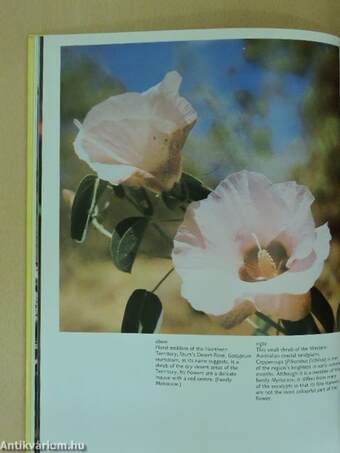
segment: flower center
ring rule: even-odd
[[[239,271],[240,278],[245,281],[252,282],[267,280],[273,278],[287,270],[286,265],[288,257],[285,247],[278,241],[272,241],[266,248],[262,247],[255,233],[252,233],[256,245],[247,251],[244,256],[244,261]]]

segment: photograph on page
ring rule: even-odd
[[[339,51],[337,47],[322,43],[281,39],[218,39],[212,40],[65,46],[61,47],[60,102],[60,330],[72,332],[101,332],[279,336],[329,333],[339,330],[340,274],[340,214],[338,203],[340,196]]]

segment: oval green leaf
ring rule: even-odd
[[[149,221],[147,217],[129,217],[118,223],[112,235],[111,246],[111,255],[114,263],[118,269],[124,272],[131,272],[132,267],[142,240]]]
[[[124,314],[121,329],[121,333],[154,333],[158,328],[161,320],[162,310],[162,305],[159,298],[155,294],[143,289],[136,289],[131,295],[127,303]]]
[[[91,214],[98,200],[105,190],[107,183],[101,180],[94,175],[86,175],[81,181],[76,192],[71,211],[71,238],[79,243],[84,242],[86,235]]]
[[[211,190],[204,186],[202,182],[198,179],[191,175],[187,173],[182,173],[181,182],[185,187],[187,191],[189,200],[192,201],[199,201],[206,198],[210,194]]]

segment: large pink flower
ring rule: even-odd
[[[135,186],[146,186],[157,192],[171,189],[175,183],[180,179],[182,167],[181,162],[181,151],[187,137],[197,118],[196,113],[187,100],[177,95],[182,77],[174,71],[166,74],[165,78],[157,85],[142,93],[135,93],[131,92],[111,97],[92,108],[86,116],[82,125],[76,119],[75,124],[79,127],[79,132],[74,143],[75,150],[79,158],[83,160],[97,173],[99,177],[116,185],[123,182],[128,185]]]
[[[251,301],[257,310],[288,320],[299,320],[310,311],[310,302],[309,291],[319,276],[329,252],[330,233],[327,224],[316,228],[310,208],[314,198],[307,188],[292,182],[287,182],[274,184],[261,174],[245,171],[241,171],[226,178],[205,200],[193,203],[188,207],[184,220],[175,237],[173,259],[175,267],[182,280],[182,294],[192,305],[196,309],[212,315],[221,315],[233,311],[245,301]]]

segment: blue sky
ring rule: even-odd
[[[177,42],[132,44],[124,44],[75,47],[73,51],[89,57],[94,60],[107,72],[119,79],[125,86],[128,91],[142,91],[159,82],[169,70],[178,70],[184,78],[180,91],[182,95],[189,99],[198,112],[199,119],[192,132],[197,135],[205,133],[214,121],[211,112],[204,103],[200,101],[199,96],[193,94],[202,83],[210,87],[216,97],[225,105],[229,112],[236,116],[241,114],[241,110],[233,95],[238,90],[247,90],[256,96],[262,92],[265,83],[278,76],[263,68],[248,62],[244,57],[244,48],[245,44],[243,40],[218,40],[212,41]],[[281,75],[280,80],[282,87],[280,95],[270,96],[267,115],[263,117],[258,115],[252,118],[254,125],[259,126],[270,127],[273,152],[279,153],[295,140],[300,138],[302,134],[302,127],[299,114],[299,104],[309,85],[310,73],[304,76]]]

